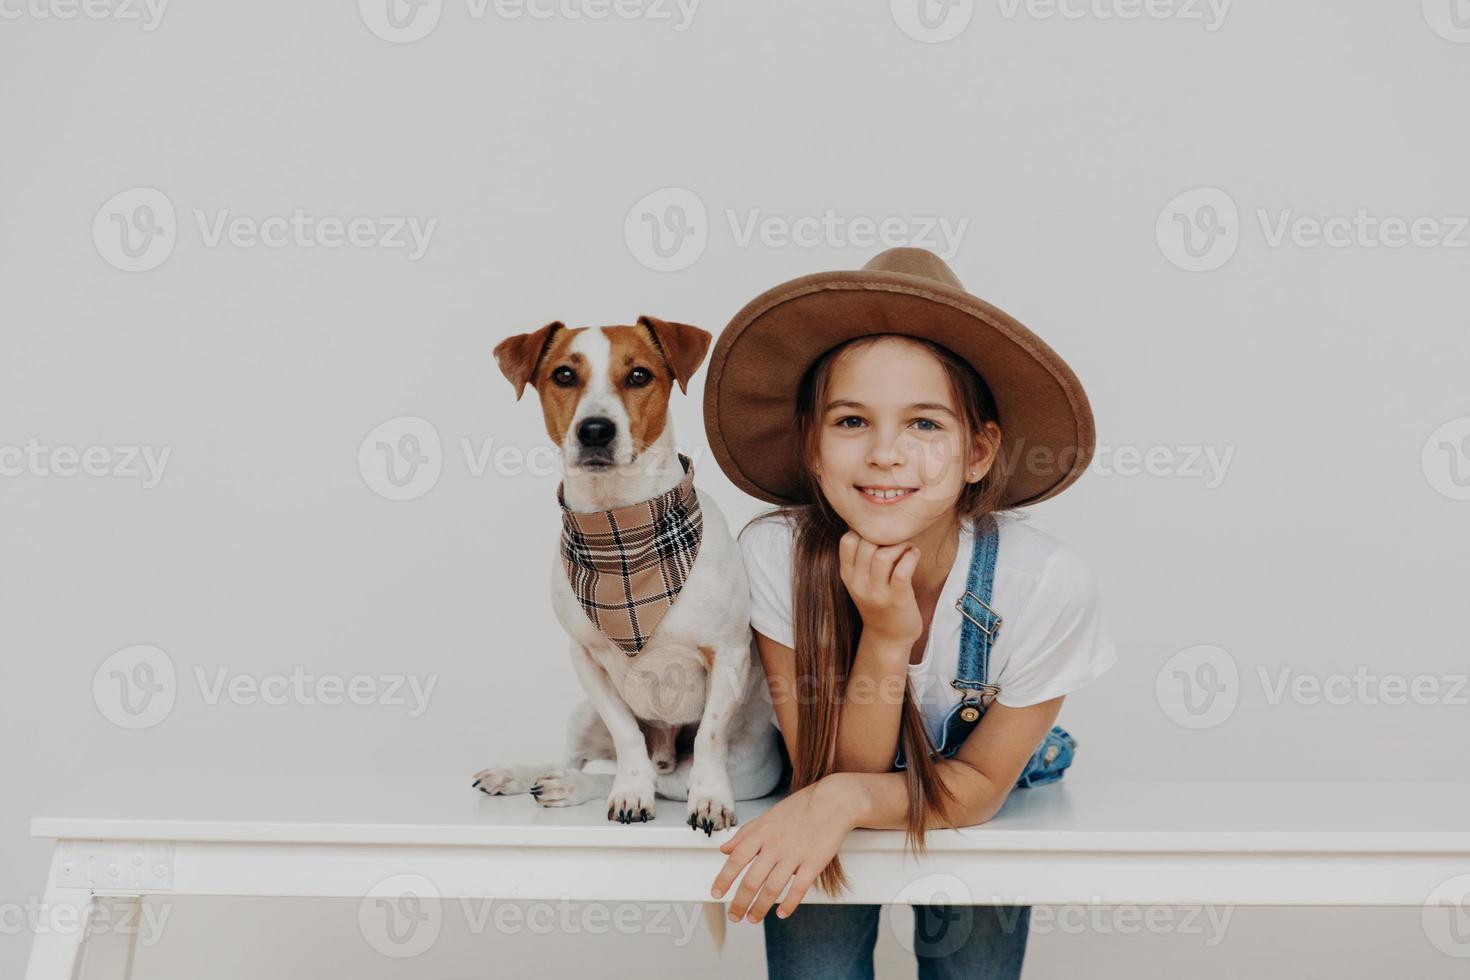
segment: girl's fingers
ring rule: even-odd
[[[801,867],[796,873],[789,890],[777,910],[778,919],[789,917],[804,898],[808,890],[815,881],[818,872],[806,867]]]
[[[751,922],[760,922],[768,913],[771,907],[779,898],[794,873],[796,861],[784,861],[778,865],[765,881],[749,911],[748,917]]]
[[[892,580],[894,584],[911,584],[913,574],[921,554],[920,549],[915,545],[906,550],[894,565]]]
[[[740,873],[741,869],[745,867],[758,852],[758,847],[751,847],[743,846],[731,854],[716,877],[712,889],[712,895],[716,898],[721,898]]]
[[[774,857],[762,854],[751,864],[742,878],[740,886],[731,902],[729,916],[733,922],[744,918],[757,894],[758,889],[763,885],[770,873],[775,861]]]
[[[748,835],[749,828],[753,827],[759,820],[759,816],[755,821],[739,826],[735,834],[719,846],[719,849],[724,853],[728,854],[732,852],[735,847],[739,846]]]

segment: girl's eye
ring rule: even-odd
[[[570,367],[562,366],[557,368],[552,372],[551,376],[553,383],[560,387],[569,387],[575,384],[577,379],[575,372]]]
[[[921,422],[933,427],[922,431],[940,431],[941,427],[932,420],[925,418],[915,419],[916,423]]]
[[[844,428],[851,428],[853,427],[843,424],[849,421],[854,421],[863,422],[861,418],[853,416],[848,416],[838,419],[835,423],[837,427]]]
[[[627,379],[627,383],[629,387],[642,387],[650,383],[653,378],[652,373],[645,368],[641,367],[637,367],[630,372]]]

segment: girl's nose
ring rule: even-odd
[[[887,436],[879,433],[869,451],[867,462],[874,467],[903,466],[907,460],[907,452],[901,436]]]

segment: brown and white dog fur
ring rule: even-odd
[[[582,609],[568,583],[557,540],[552,563],[551,586],[554,612],[571,639],[571,658],[587,699],[571,714],[566,757],[557,763],[496,765],[478,772],[475,785],[488,794],[532,793],[541,806],[571,806],[605,796],[610,820],[633,822],[653,819],[656,796],[687,801],[687,823],[707,834],[736,824],[734,801],[761,797],[775,789],[782,767],[761,669],[751,643],[747,582],[738,547],[716,502],[695,488],[704,524],[698,555],[678,597],[643,648],[631,657],[601,634]],[[682,393],[707,352],[711,334],[692,326],[640,316],[637,325],[569,328],[558,322],[497,344],[494,356],[520,398],[527,383],[539,394],[547,432],[563,454],[565,504],[573,511],[603,511],[647,500],[675,487],[683,477],[667,409],[675,382]],[[595,759],[614,760],[616,775],[583,772],[583,763]]]

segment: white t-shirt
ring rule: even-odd
[[[1099,590],[1087,564],[1074,549],[1009,512],[996,513],[999,541],[990,605],[1004,620],[990,650],[988,680],[1001,688],[995,700],[1011,708],[1031,705],[1074,691],[1111,668],[1117,661],[1116,648],[1103,623]],[[921,663],[909,665],[910,680],[932,738],[939,744],[943,719],[962,695],[950,683],[956,674],[963,618],[955,603],[963,595],[972,553],[973,529],[967,521],[961,526],[955,560],[938,598]],[[738,537],[751,593],[751,627],[787,647],[794,647],[791,593],[791,566],[794,549],[794,524],[769,513],[750,524]]]

